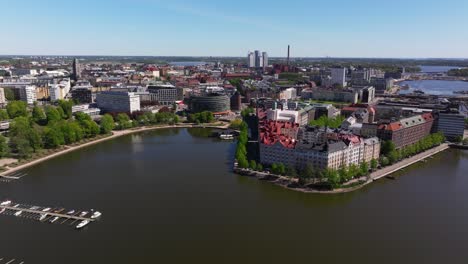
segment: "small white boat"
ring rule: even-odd
[[[221,134],[219,137],[220,139],[225,140],[233,140],[234,138],[234,136],[230,134]]]
[[[80,229],[84,227],[90,223],[90,221],[86,220],[85,220],[81,222],[76,226],[76,229]]]
[[[22,211],[19,211],[15,213],[14,216],[20,216],[22,213]]]
[[[44,221],[48,215],[49,214],[41,214],[41,218],[40,216],[39,221]]]
[[[71,215],[75,213],[75,210],[70,210],[72,211],[67,212],[67,215]]]
[[[89,213],[85,211],[83,212],[81,212],[79,216],[82,217],[83,217]]]
[[[47,212],[51,210],[51,208],[46,208],[41,211],[43,212]]]
[[[6,209],[4,208],[0,210],[0,214],[3,214],[1,213],[5,212]]]
[[[0,205],[5,206],[9,205],[10,203],[11,205],[11,201],[9,200],[2,202]]]
[[[34,206],[29,209],[31,210],[37,210],[40,208],[38,206]]]
[[[21,205],[19,204],[16,204],[16,205],[12,207],[17,208]]]
[[[99,218],[99,217],[103,214],[98,211],[96,211],[96,213],[95,211],[91,217],[93,219]]]
[[[50,223],[53,223],[57,221],[60,217],[54,217],[51,221],[50,219]]]

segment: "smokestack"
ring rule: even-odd
[[[289,67],[290,59],[290,45],[288,45],[287,58],[287,64]]]

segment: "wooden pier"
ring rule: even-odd
[[[90,223],[97,221],[100,216],[100,214],[93,218],[93,215],[98,211],[90,210],[85,211],[83,210],[66,210],[63,208],[48,208],[44,207],[21,204],[11,202],[5,205],[0,205],[0,215],[5,215],[26,218],[42,222],[46,222],[60,224],[64,224],[69,221],[68,225],[74,225],[81,222],[86,221]]]
[[[46,212],[42,211],[43,210],[38,210],[23,208],[19,206],[17,207],[5,206],[1,206],[0,204],[0,210],[4,208],[4,209],[11,210],[17,212],[21,211],[24,213],[31,213],[39,215],[46,214],[51,217],[55,217],[64,218],[70,219],[83,221],[86,220],[90,221],[94,221],[97,220],[89,217],[81,217],[77,215],[70,215],[63,213],[55,213],[50,211]]]

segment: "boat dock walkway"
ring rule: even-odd
[[[91,217],[98,211],[90,210],[86,211],[78,210],[66,210],[63,208],[48,208],[37,206],[21,204],[12,202],[6,205],[0,205],[0,215],[14,216],[24,218],[30,219],[42,222],[47,222],[57,224],[63,224],[74,225],[84,221],[91,223],[97,221],[100,215],[96,217]]]
[[[5,258],[0,256],[0,264],[26,264],[24,263],[26,262],[22,261],[15,259]]]
[[[15,172],[5,175],[0,174],[0,182],[4,182],[7,183],[16,180],[18,180],[27,175],[26,173],[20,172]]]

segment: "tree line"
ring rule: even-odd
[[[63,145],[74,143],[86,138],[91,138],[101,134],[109,133],[113,128],[114,120],[109,116],[105,116],[100,126],[87,115],[83,113],[76,113],[73,117],[72,112],[72,107],[73,103],[69,101],[59,101],[57,106],[49,106],[43,107],[35,104],[30,111],[25,102],[19,101],[10,101],[5,110],[0,110],[2,116],[11,120],[9,130],[6,135],[8,137],[0,136],[0,152],[2,157],[8,156],[12,156],[20,158],[27,158],[43,149],[53,149]]]
[[[336,117],[332,118],[330,118],[324,115],[322,115],[322,116],[315,120],[313,120],[308,124],[311,126],[326,127],[336,129],[334,128],[339,128],[345,119],[345,117],[340,115]]]
[[[380,163],[382,166],[386,166],[391,165],[403,159],[410,157],[434,147],[439,145],[445,142],[445,137],[443,133],[439,132],[438,133],[434,133],[427,136],[415,143],[402,148],[397,150],[394,143],[391,141],[385,141],[382,143],[381,152]]]

